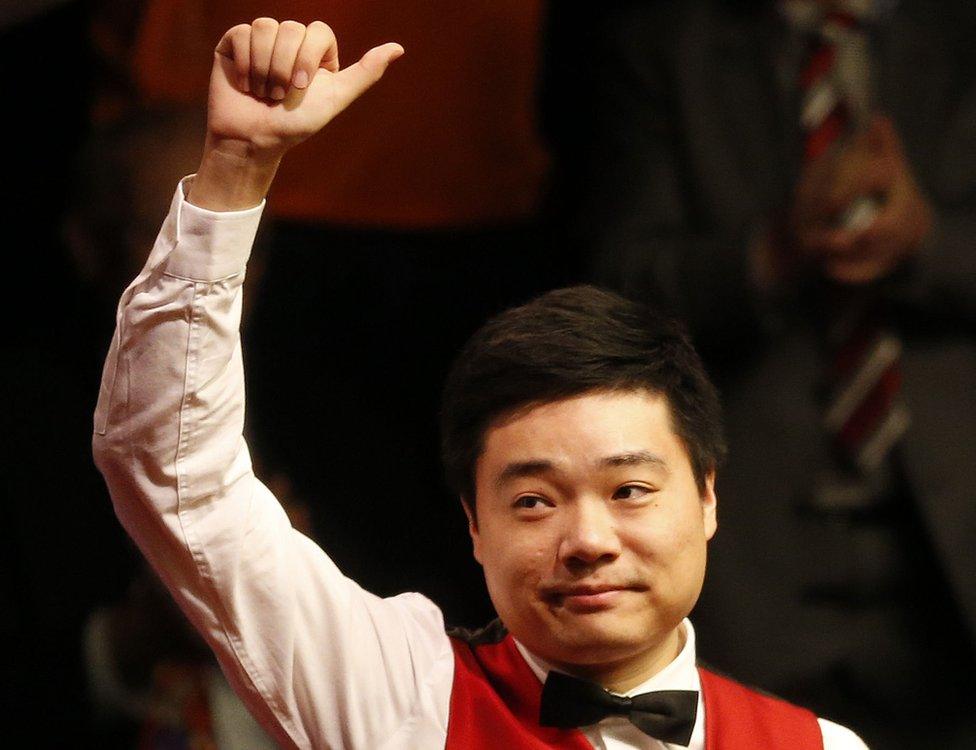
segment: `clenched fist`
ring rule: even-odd
[[[249,24],[239,24],[226,32],[216,47],[209,91],[207,138],[203,159],[188,197],[194,204],[215,210],[231,210],[256,205],[266,193],[283,154],[318,131],[381,77],[389,64],[404,53],[399,44],[389,43],[370,49],[356,64],[340,69],[337,40],[330,27],[318,20],[307,26],[294,21],[279,22],[262,17]]]

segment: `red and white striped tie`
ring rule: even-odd
[[[901,341],[884,325],[885,317],[879,307],[862,299],[855,305],[841,303],[835,311],[828,376],[829,392],[824,420],[825,427],[844,460],[866,475],[876,471],[909,426],[909,414],[901,399]],[[861,32],[858,20],[851,14],[831,12],[824,15],[799,80],[802,95],[801,120],[804,137],[804,160],[810,161],[823,157],[836,143],[849,136],[856,119],[835,68],[838,57],[838,46]],[[841,221],[850,228],[869,223],[878,206],[870,197],[854,202]],[[853,299],[857,295],[844,295],[845,299]]]
[[[901,397],[902,375],[901,359],[902,347],[901,340],[883,325],[875,311],[859,317],[855,326],[849,330],[834,351],[828,376],[829,396],[823,423],[843,457],[863,473],[870,474],[881,466],[889,452],[909,428],[909,413]]]
[[[826,14],[819,25],[817,37],[812,42],[807,62],[801,71],[799,83],[802,94],[801,119],[804,135],[804,159],[811,161],[821,156],[848,133],[852,122],[852,115],[845,95],[837,80],[835,65],[838,54],[838,45],[843,35],[857,28],[857,21],[852,15],[832,11]]]

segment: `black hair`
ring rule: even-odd
[[[494,422],[520,409],[598,391],[645,391],[666,397],[674,432],[686,448],[698,488],[703,492],[707,476],[719,466],[726,453],[719,398],[682,324],[645,306],[592,286],[579,286],[552,291],[488,320],[466,343],[448,374],[443,394],[441,417],[441,449],[448,485],[474,511],[476,462],[482,451],[485,434]]]

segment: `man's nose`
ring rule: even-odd
[[[568,567],[576,567],[611,561],[621,553],[620,542],[611,510],[600,499],[582,499],[565,510],[564,525],[559,552],[560,560]]]

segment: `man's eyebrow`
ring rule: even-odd
[[[555,465],[552,461],[545,459],[530,459],[521,461],[516,461],[508,463],[499,475],[495,483],[497,487],[515,478],[538,476],[555,470]],[[650,465],[666,472],[670,472],[670,467],[664,458],[648,451],[641,450],[612,455],[599,460],[599,465],[606,467],[614,467]]]
[[[611,467],[645,465],[651,465],[666,471],[671,471],[665,459],[659,455],[646,451],[640,451],[628,452],[606,457],[599,462],[604,466]]]
[[[499,486],[513,479],[517,478],[541,475],[553,469],[554,465],[551,461],[543,459],[531,459],[529,460],[511,462],[507,464],[498,477],[495,484]]]

